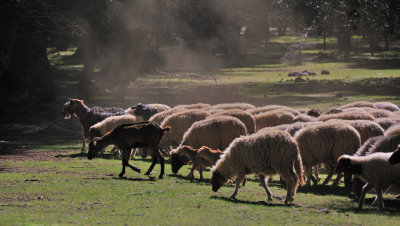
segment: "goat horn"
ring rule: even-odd
[[[93,142],[97,141],[101,139],[100,137],[95,137],[90,141]]]

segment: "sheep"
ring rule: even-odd
[[[384,130],[386,130],[393,125],[396,124],[400,123],[400,117],[394,118],[396,117],[391,117],[389,118],[380,118],[375,120],[375,122],[379,124]]]
[[[326,115],[336,114],[344,112],[343,111],[343,110],[336,108],[332,108],[328,110],[325,114]]]
[[[241,121],[243,122],[246,127],[248,135],[249,134],[254,133],[256,128],[255,124],[255,120],[254,116],[247,112],[239,109],[234,109],[230,110],[227,110],[221,111],[213,115],[214,116],[222,115],[231,116],[237,118]]]
[[[379,211],[382,211],[384,207],[382,194],[384,185],[393,185],[400,186],[400,165],[392,165],[389,163],[389,159],[392,153],[374,153],[367,156],[358,156],[342,155],[338,160],[338,164],[336,168],[336,172],[339,173],[346,172],[357,176],[367,183],[367,184],[363,186],[359,200],[358,209],[362,210],[366,192],[373,188],[375,188],[377,195],[378,207]]]
[[[315,117],[304,114],[300,114],[300,115],[295,116],[293,120],[295,121],[293,122],[312,122],[316,121],[316,118]]]
[[[269,105],[262,107],[258,107],[254,109],[250,109],[246,111],[253,115],[255,115],[253,116],[260,114],[272,111],[281,110],[292,113],[295,116],[300,115],[298,114],[302,114],[301,113],[294,109],[290,108],[286,106],[278,105]]]
[[[165,118],[169,117],[168,116],[178,112],[187,110],[188,109],[177,107],[175,107],[168,110],[160,112],[152,116],[149,120],[151,122],[158,123],[156,124],[161,124]]]
[[[92,109],[88,107],[84,104],[83,100],[75,99],[70,99],[64,104],[63,115],[65,119],[69,119],[73,115],[79,119],[82,127],[83,139],[82,145],[81,152],[84,152],[85,148],[85,142],[88,137],[90,127],[99,122],[100,122],[106,118],[111,116],[124,115],[125,113],[124,109],[115,107],[109,108],[101,108],[97,107]]]
[[[131,107],[132,111],[133,109],[134,116],[136,116],[138,122],[147,121],[155,114],[166,110],[169,110],[170,108],[169,106],[161,104],[147,104],[138,103],[135,107]]]
[[[364,107],[363,109],[367,112],[374,116],[376,118],[388,118],[392,116],[394,114],[391,111],[383,109],[379,109],[375,108]]]
[[[281,109],[271,111],[255,115],[256,127],[256,131],[266,127],[271,127],[284,124],[289,124],[294,122],[294,118],[295,116],[291,113]]]
[[[194,177],[194,171],[196,168],[199,172],[200,176],[199,182],[203,180],[203,175],[202,173],[204,168],[208,166],[212,166],[207,160],[203,158],[199,158],[198,155],[200,151],[200,149],[196,149],[190,146],[184,145],[182,145],[178,148],[173,150],[171,153],[178,156],[179,157],[185,157],[191,161],[192,162],[192,166],[191,170],[187,176],[188,178],[193,179]],[[173,168],[174,172],[175,168]],[[177,170],[176,172],[173,173],[177,173]]]
[[[129,164],[129,159],[132,148],[145,147],[150,147],[152,151],[152,163],[145,175],[150,175],[150,174],[158,160],[160,161],[161,167],[159,178],[162,179],[164,174],[164,159],[158,148],[159,143],[164,134],[171,128],[167,127],[162,128],[157,124],[149,122],[138,122],[140,123],[128,124],[122,124],[100,138],[98,136],[92,140],[89,145],[88,159],[90,160],[97,155],[99,151],[112,144],[121,150],[123,155],[122,162],[122,170],[118,177],[122,177],[125,173],[125,167],[128,166],[133,170],[140,173],[140,169]]]
[[[237,109],[246,110],[250,109],[254,109],[257,108],[253,105],[248,103],[222,103],[224,104],[219,104],[212,106],[211,107],[209,110],[222,110]]]
[[[298,143],[304,166],[306,175],[308,178],[307,185],[310,185],[310,178],[316,186],[317,182],[311,174],[312,167],[323,162],[330,170],[328,176],[322,184],[326,185],[334,174],[334,166],[336,165],[336,161],[342,154],[354,154],[358,149],[360,147],[361,141],[359,133],[350,125],[343,123],[328,122],[314,125],[309,125],[295,134],[295,139]],[[341,178],[340,174],[333,183],[333,186],[337,186]]]
[[[94,137],[100,137],[104,135],[108,132],[112,130],[114,128],[120,125],[125,124],[135,123],[136,121],[136,117],[132,115],[128,114],[126,115],[112,116],[107,118],[102,121],[97,123],[94,125],[90,127],[88,137],[91,141]]]
[[[293,137],[294,137],[297,132],[302,129],[310,125],[322,124],[321,123],[323,122],[316,121],[314,122],[297,122],[288,126],[285,130],[287,132]]]
[[[384,131],[382,127],[378,124],[372,121],[364,120],[338,120],[335,119],[327,121],[330,122],[335,122],[335,121],[339,122],[343,122],[348,124],[355,128],[359,133],[361,138],[361,144],[362,144],[371,137],[380,136],[384,134]]]
[[[178,146],[182,139],[185,132],[191,127],[194,122],[203,120],[211,114],[201,110],[195,109],[191,110],[180,111],[165,118],[161,124],[162,127],[167,126],[171,126],[171,131],[164,136],[160,143],[160,148],[165,149],[169,148],[172,145],[174,149]]]
[[[367,120],[374,121],[375,119],[375,117],[370,114],[371,113],[360,111],[344,111],[346,112],[342,112],[335,114],[324,114],[317,118],[318,121],[327,121],[333,119],[353,120]]]
[[[400,143],[397,147],[397,148],[390,157],[389,159],[389,163],[392,165],[400,163]]]
[[[197,149],[205,146],[216,149],[224,150],[230,144],[233,139],[242,135],[247,135],[247,131],[245,126],[239,119],[229,116],[213,116],[201,121],[196,122],[186,131],[184,135],[181,143],[179,146],[185,145],[190,146]],[[189,158],[183,158],[176,155],[175,150],[170,151],[171,157],[171,165],[173,173],[177,173],[181,167],[189,162]]]
[[[358,107],[369,107],[374,108],[374,107],[373,103],[366,101],[355,101],[357,102],[350,103],[339,107],[339,109],[343,109],[342,110],[347,108]]]
[[[386,130],[384,135],[387,136],[397,135],[400,134],[400,123],[396,124],[395,124],[391,126]]]
[[[367,150],[369,151],[365,153],[366,156],[377,152],[392,152],[396,149],[398,144],[400,144],[400,134],[396,134],[398,135],[386,136],[380,136],[378,140],[376,142],[372,147]]]
[[[198,104],[192,104],[182,105],[178,105],[173,108],[182,108],[190,110],[193,109],[197,109],[208,110],[212,107],[211,106],[210,104],[200,103],[196,103]]]
[[[391,111],[391,112],[400,111],[400,108],[396,105],[392,103],[388,102],[377,102],[373,104],[374,107],[379,109],[383,109]]]
[[[287,186],[287,195],[285,201],[285,205],[293,201],[298,185],[304,185],[302,162],[296,141],[286,132],[275,130],[266,130],[263,132],[257,132],[249,136],[237,138],[232,142],[221,157],[216,163],[211,170],[212,175],[211,182],[213,191],[217,192],[219,188],[231,180],[236,179],[236,185],[235,190],[231,196],[232,199],[237,195],[240,184],[247,174],[259,174],[262,186],[266,191],[268,196],[268,200],[272,200],[272,193],[268,188],[265,180],[265,176],[269,177],[278,173],[286,182]]]

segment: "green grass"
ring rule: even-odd
[[[166,165],[166,177],[161,180],[156,179],[160,168],[157,164],[151,178],[127,169],[126,179],[119,179],[117,176],[120,171],[121,160],[95,159],[91,161],[84,158],[67,159],[59,162],[47,161],[6,161],[1,163],[1,169],[12,169],[14,172],[0,172],[1,183],[0,192],[0,225],[23,224],[133,224],[141,225],[156,224],[170,225],[195,224],[306,224],[381,224],[385,225],[396,224],[399,219],[392,207],[379,214],[375,207],[370,207],[371,195],[367,195],[368,202],[365,206],[365,210],[360,212],[355,211],[356,203],[344,195],[343,188],[335,189],[324,187],[300,189],[296,197],[293,205],[285,206],[283,202],[285,190],[277,184],[277,176],[269,185],[277,199],[267,203],[266,194],[251,175],[246,186],[241,188],[236,201],[228,198],[233,191],[233,186],[222,187],[217,193],[212,193],[210,185],[204,182],[190,181],[185,178],[171,175],[170,164]],[[139,167],[144,171],[148,168],[150,163],[136,159],[132,164]],[[180,170],[179,175],[186,175],[189,171],[189,166],[185,166]],[[390,203],[395,197],[385,195],[385,201]],[[205,172],[205,177],[209,180],[209,173]],[[56,145],[53,149],[60,149]]]

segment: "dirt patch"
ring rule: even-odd
[[[27,151],[19,152],[14,153],[16,154],[0,155],[0,162],[5,161],[70,161],[73,159],[67,156],[73,152],[74,151],[47,151],[29,150],[25,150]]]

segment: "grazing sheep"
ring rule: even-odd
[[[386,136],[381,136],[376,142],[365,154],[365,156],[369,155],[373,153],[380,152],[393,152],[397,147],[399,143],[400,145],[400,134],[396,134],[398,135]]]
[[[385,185],[393,185],[400,186],[400,165],[392,165],[389,163],[389,159],[392,153],[374,153],[367,156],[353,156],[345,155],[341,156],[338,160],[338,164],[336,170],[337,174],[338,173],[346,172],[357,176],[367,183],[362,189],[359,201],[358,209],[362,210],[366,192],[375,187],[377,194],[378,208],[380,212],[384,208],[382,192]]]
[[[85,148],[85,142],[88,137],[90,127],[97,123],[102,121],[106,118],[111,116],[124,115],[125,113],[124,109],[115,107],[109,108],[101,108],[97,107],[92,109],[88,107],[84,104],[83,100],[75,99],[70,99],[64,104],[63,115],[65,119],[69,119],[73,115],[79,119],[82,127],[83,137],[83,141],[82,145],[81,152],[83,152]]]
[[[389,159],[389,163],[392,165],[400,163],[400,143],[397,148],[390,157]]]
[[[227,183],[228,181],[236,179],[236,185],[234,193],[230,196],[233,198],[237,195],[240,184],[247,174],[255,174],[260,175],[261,184],[268,194],[268,199],[272,201],[272,194],[268,188],[265,180],[265,176],[269,177],[276,174],[280,175],[287,185],[287,195],[285,201],[285,205],[293,201],[299,184],[304,185],[303,176],[302,162],[297,144],[289,134],[285,132],[276,130],[267,130],[263,133],[258,132],[248,136],[235,139],[224,152],[221,158],[211,170],[212,176],[211,180],[212,188],[214,192],[218,191],[220,187]]]
[[[291,113],[281,109],[271,111],[259,114],[254,116],[256,123],[256,131],[266,127],[271,127],[280,125],[285,124],[290,124],[294,122],[294,120],[295,116]]]
[[[211,115],[205,111],[197,109],[192,109],[194,110],[189,110],[181,111],[171,115],[164,119],[160,126],[164,127],[167,126],[171,127],[171,131],[164,136],[161,140],[160,144],[160,148],[167,149],[171,146],[174,148],[176,148],[182,140],[184,133],[191,127],[193,123],[203,120]]]
[[[384,130],[386,130],[390,127],[396,124],[399,124],[400,122],[400,117],[394,118],[396,117],[392,117],[388,118],[380,118],[375,120],[375,122],[379,124]]]
[[[321,124],[323,122],[316,121],[314,122],[297,122],[288,126],[285,131],[289,133],[292,137],[295,137],[295,134],[300,130],[310,125],[311,125]]]
[[[253,116],[260,114],[272,111],[281,110],[289,112],[296,116],[300,114],[302,114],[301,113],[294,109],[290,108],[286,106],[278,105],[269,105],[262,107],[258,107],[254,109],[251,109],[247,110],[250,114],[255,115]]]
[[[298,143],[304,166],[306,175],[308,178],[307,184],[310,185],[310,178],[316,186],[317,181],[311,174],[312,167],[322,163],[329,168],[330,171],[325,181],[321,184],[326,185],[334,174],[334,168],[339,157],[344,154],[354,154],[360,146],[360,135],[353,127],[345,123],[328,122],[314,125],[310,125],[296,133],[295,139]],[[332,186],[337,186],[342,176],[338,175]]]
[[[367,120],[374,121],[375,119],[375,117],[370,114],[371,113],[360,111],[346,111],[335,114],[324,114],[317,118],[318,121],[327,121],[333,119],[352,120]]]
[[[255,106],[251,104],[247,103],[222,103],[224,104],[219,104],[212,106],[211,107],[209,110],[222,110],[237,109],[246,110],[251,109],[255,109]]]
[[[366,101],[358,101],[356,102],[350,103],[339,107],[339,109],[343,109],[342,110],[347,108],[358,107],[369,107],[374,108],[374,107],[373,103]]]
[[[386,130],[384,135],[387,136],[399,135],[400,133],[400,123],[396,124],[395,124],[391,126]]]
[[[379,109],[383,109],[391,111],[391,112],[400,111],[400,108],[396,105],[392,103],[388,102],[377,102],[373,104],[374,107]]]
[[[203,146],[207,146],[211,148],[216,149],[224,150],[230,144],[233,139],[242,135],[247,135],[247,131],[245,126],[239,119],[229,116],[214,116],[201,121],[196,122],[186,131],[184,135],[181,143],[179,146],[185,145],[190,146],[194,148],[200,148]],[[177,173],[181,167],[189,162],[189,158],[182,158],[176,155],[174,149],[171,153],[171,164],[173,173]]]
[[[256,128],[255,124],[255,120],[254,116],[247,112],[239,109],[233,109],[231,110],[227,110],[221,111],[213,115],[213,116],[217,116],[222,115],[231,116],[237,118],[241,121],[243,122],[246,127],[248,135],[254,133]]]
[[[162,128],[157,124],[149,122],[139,122],[141,123],[127,124],[122,124],[100,138],[94,138],[89,145],[88,159],[90,160],[97,155],[99,151],[112,144],[122,151],[123,158],[122,159],[122,172],[118,175],[122,178],[125,173],[125,167],[128,166],[133,170],[140,173],[140,169],[129,164],[129,160],[132,148],[145,147],[151,148],[152,152],[152,163],[145,175],[150,175],[150,174],[159,159],[161,166],[161,170],[159,178],[163,178],[164,172],[164,159],[158,148],[159,143],[162,137],[170,128],[166,127]]]
[[[373,108],[366,107],[362,109],[364,109],[364,110],[372,115],[376,118],[388,118],[392,116],[393,114],[392,112],[384,109],[381,109]]]

